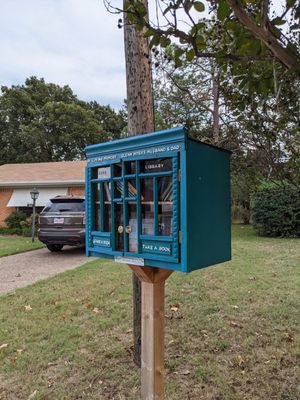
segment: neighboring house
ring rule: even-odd
[[[36,204],[38,213],[46,204],[50,198],[59,195],[77,195],[84,196],[85,169],[86,161],[64,161],[62,162],[30,163],[20,164],[7,164],[0,166],[0,226],[5,226],[5,222],[6,217],[16,210],[23,210],[28,216],[32,211],[32,200],[29,192],[36,187],[40,191]]]

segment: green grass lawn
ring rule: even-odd
[[[233,261],[201,270],[188,275],[175,273],[168,279],[166,289],[166,398],[172,400],[245,400],[300,400],[300,240],[257,238],[249,227],[235,226],[233,232]],[[0,297],[0,400],[28,399],[31,394],[34,400],[123,399],[139,399],[140,372],[132,364],[132,312],[131,273],[128,267],[103,260],[99,260],[4,296]]]
[[[24,252],[44,247],[44,244],[42,243],[37,239],[36,238],[34,243],[32,243],[31,238],[27,237],[17,236],[12,236],[0,235],[0,257]]]

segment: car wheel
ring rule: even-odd
[[[63,246],[62,244],[47,244],[48,251],[49,249],[52,252],[58,252],[62,250]]]

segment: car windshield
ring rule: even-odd
[[[55,202],[50,201],[45,207],[42,212],[84,212],[85,210],[85,204],[84,200],[78,199],[79,200],[65,201],[53,201]]]

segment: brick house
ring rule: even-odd
[[[0,227],[5,225],[5,218],[16,210],[21,210],[29,215],[32,211],[32,200],[29,192],[34,188],[38,189],[40,193],[36,203],[38,213],[44,207],[51,197],[58,195],[77,195],[84,196],[85,169],[86,161],[64,161],[62,162],[30,163],[18,164],[6,164],[0,166]]]

